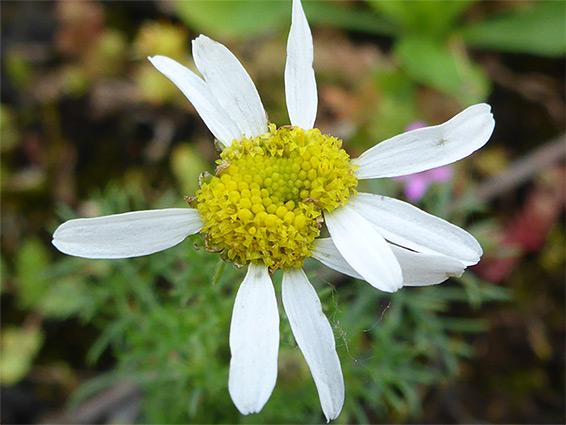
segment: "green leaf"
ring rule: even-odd
[[[273,1],[275,2],[240,0],[235,1],[225,0],[198,0],[194,1],[187,1],[175,2],[174,5],[180,18],[188,25],[193,27],[197,30],[215,37],[238,38],[242,39],[255,37],[259,34],[271,31],[275,28],[290,25],[291,9],[291,3],[287,1]]]
[[[49,271],[50,264],[46,249],[39,240],[31,239],[23,243],[16,256],[16,279],[18,300],[22,307],[38,311],[47,317],[60,318],[65,318],[82,310],[90,303],[88,289],[82,279],[65,277],[53,279],[53,275]]]
[[[197,0],[185,2],[176,2],[175,5],[180,18],[187,24],[208,35],[239,39],[253,38],[261,34],[280,29],[289,29],[291,21],[291,1],[220,0]],[[303,5],[309,24],[327,25],[348,30],[358,31],[391,36],[394,32],[394,28],[391,24],[377,16],[359,9],[342,5],[337,2],[317,1],[303,1]]]
[[[395,25],[378,15],[369,13],[365,10],[345,6],[336,1],[303,1],[303,5],[309,24],[326,25],[347,30],[363,32],[380,35],[395,35],[397,31]]]
[[[529,7],[513,13],[506,13],[462,28],[461,34],[466,43],[473,46],[487,49],[518,53],[525,53],[543,56],[560,57],[566,55],[566,27],[565,23],[566,9],[566,3],[562,1],[551,1],[547,2],[535,2]]]
[[[374,75],[373,79],[379,100],[377,104],[377,110],[371,113],[371,119],[369,122],[369,146],[364,146],[364,148],[370,147],[377,141],[386,139],[404,131],[408,124],[415,120],[416,112],[416,84],[404,73],[398,70],[377,70]]]
[[[33,239],[25,241],[19,249],[16,255],[16,283],[18,290],[17,295],[19,303],[25,308],[31,309],[35,308],[41,303],[48,288],[49,282],[45,277],[45,271],[49,264],[49,259],[45,248],[39,240]]]
[[[214,274],[211,281],[213,285],[214,285],[219,281],[222,276],[226,263],[222,258],[219,258],[217,262],[215,267]]]
[[[10,327],[2,329],[2,338],[0,348],[0,381],[2,385],[12,385],[18,382],[27,375],[31,367],[34,358],[41,347],[44,339],[44,335],[39,325],[35,325],[27,327]]]
[[[404,33],[411,33],[429,36],[438,36],[447,35],[450,29],[454,28],[459,17],[475,0],[468,0],[459,1],[447,0],[442,1],[432,0],[408,1],[398,1],[368,0],[368,3],[381,15],[385,17],[403,29]]]
[[[395,51],[401,62],[403,67],[408,74],[417,81],[436,89],[452,97],[464,106],[480,102],[486,99],[489,92],[489,80],[478,66],[470,62],[466,56],[457,47],[453,48],[431,39],[412,37],[406,37],[399,40],[395,47]]]
[[[210,165],[202,159],[202,157],[189,143],[183,143],[176,145],[171,155],[171,168],[183,194],[187,196],[193,196],[199,188],[199,175],[204,171],[210,169]]]
[[[88,306],[91,301],[89,297],[90,294],[84,280],[73,278],[64,278],[50,283],[49,287],[39,305],[38,308],[45,316],[53,318],[66,318],[79,312]]]
[[[394,1],[370,0],[366,0],[367,2],[375,11],[389,19],[391,21],[400,26],[405,27],[409,24],[412,19],[410,8],[404,3],[406,2]]]

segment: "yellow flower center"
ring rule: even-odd
[[[235,141],[221,153],[215,176],[202,182],[201,188],[196,194],[197,206],[202,218],[208,246],[212,249],[224,251],[229,260],[245,265],[253,261],[261,261],[272,270],[293,267],[301,267],[305,258],[310,256],[314,239],[319,235],[322,222],[322,211],[330,211],[347,203],[357,184],[349,156],[341,147],[342,140],[322,134],[318,129],[306,130],[296,127],[283,127],[278,129],[270,124],[268,133],[251,139],[244,138],[240,141]]]

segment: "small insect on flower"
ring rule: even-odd
[[[438,182],[448,182],[452,177],[452,169],[450,165],[446,165],[439,167],[430,169],[417,173],[395,177],[394,179],[403,183],[404,189],[404,194],[407,199],[412,202],[417,202],[421,200],[431,184]],[[418,121],[407,127],[406,131],[410,131],[416,129],[426,127],[426,123]],[[438,144],[442,145],[445,141],[441,140]]]
[[[202,35],[193,41],[193,58],[202,78],[170,58],[159,56],[149,58],[153,65],[176,85],[194,106],[216,139],[221,152],[215,175],[203,175],[200,189],[187,208],[141,211],[96,218],[72,220],[62,224],[53,234],[53,243],[62,253],[87,258],[126,258],[147,255],[175,246],[189,235],[204,232],[207,250],[221,251],[225,259],[249,268],[235,298],[229,341],[231,353],[229,391],[234,403],[242,414],[258,413],[270,397],[276,382],[279,341],[279,319],[277,301],[270,274],[283,269],[282,302],[295,338],[311,371],[327,421],[339,417],[344,401],[344,383],[332,328],[324,314],[315,290],[302,269],[304,258],[313,257],[335,270],[365,281],[382,291],[394,292],[403,286],[420,286],[440,283],[449,277],[461,275],[466,267],[477,263],[482,255],[482,248],[470,234],[407,203],[383,196],[356,192],[358,180],[407,175],[442,166],[464,158],[483,146],[492,134],[494,123],[489,104],[479,104],[470,107],[443,124],[414,130],[381,142],[355,159],[350,158],[339,139],[321,133],[314,125],[317,109],[317,91],[313,63],[312,37],[300,0],[294,0],[285,71],[285,93],[291,126],[278,127],[269,123],[257,90],[243,66],[226,47]],[[322,225],[327,227],[330,238],[319,238]]]

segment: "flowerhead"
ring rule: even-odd
[[[202,78],[173,60],[162,56],[149,58],[153,65],[173,82],[191,102],[216,139],[221,152],[215,174],[204,178],[189,208],[141,211],[96,218],[71,220],[61,225],[54,233],[53,244],[63,253],[88,258],[127,258],[150,254],[177,245],[189,235],[202,232],[209,250],[222,253],[225,259],[249,268],[237,293],[230,328],[231,361],[228,388],[234,403],[242,414],[258,413],[268,400],[276,383],[279,340],[279,319],[277,301],[271,278],[273,272],[283,270],[282,301],[296,341],[311,371],[327,421],[338,418],[344,402],[344,383],[331,326],[324,315],[315,290],[302,269],[303,259],[312,256],[331,268],[362,280],[383,291],[393,292],[404,286],[420,286],[440,283],[451,276],[459,276],[467,266],[477,263],[482,253],[481,247],[470,234],[409,204],[384,196],[357,192],[358,180],[406,175],[449,164],[467,156],[485,144],[493,131],[494,123],[488,104],[473,105],[442,125],[413,130],[382,142],[352,160],[342,146],[341,140],[321,133],[314,125],[317,109],[317,91],[313,65],[313,45],[311,33],[299,0],[294,0],[285,71],[285,92],[291,126],[278,127],[269,123],[257,90],[243,66],[226,47],[202,35],[193,41],[193,58]],[[322,225],[327,228],[331,238],[319,238]]]

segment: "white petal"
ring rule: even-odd
[[[277,375],[277,361],[279,345],[279,319],[278,308],[274,289],[266,267],[251,263],[245,278],[238,291],[235,301],[230,330],[230,348],[232,357],[230,362],[229,385],[229,392],[235,405],[241,413],[245,415],[259,412],[267,402],[275,386]]]
[[[328,421],[335,419],[339,416],[343,406],[345,393],[344,384],[340,363],[336,350],[333,331],[327,319],[322,311],[321,304],[315,291],[302,269],[289,269],[283,274],[282,289],[282,296],[283,304],[291,326],[292,331],[310,369],[316,386],[323,411]]]
[[[457,277],[461,276],[466,267],[462,262],[452,258],[435,254],[425,254],[412,251],[390,244],[391,248],[401,267],[403,276],[403,285],[408,286],[423,286],[437,284],[442,282],[451,277]],[[335,246],[331,238],[318,238],[314,243],[313,257],[317,259],[327,266],[352,277],[359,279],[363,279],[346,261],[339,252]]]
[[[466,109],[445,123],[440,125],[413,130],[394,137],[378,144],[365,152],[358,158],[352,161],[360,167],[356,170],[356,176],[360,179],[365,179],[400,176],[419,172],[455,162],[469,155],[484,145],[489,139],[493,131],[495,124],[490,106],[486,104],[477,104]]]
[[[451,277],[457,277],[461,276],[466,267],[463,263],[453,258],[441,255],[417,253],[394,245],[390,245],[401,267],[403,275],[403,284],[407,286],[421,286],[432,285],[440,283]]]
[[[358,193],[357,197],[351,197],[349,203],[358,213],[375,226],[381,235],[391,242],[413,250],[426,253],[439,254],[454,258],[469,266],[477,263],[482,255],[482,248],[474,237],[462,229],[442,219],[427,213],[405,202],[388,197],[365,193]]]
[[[327,227],[334,243],[341,254],[354,270],[373,286],[385,292],[396,292],[402,285],[402,276],[401,269],[389,245],[370,223],[347,204],[329,213],[324,214]]]
[[[255,85],[244,68],[235,56],[223,45],[205,36],[201,35],[192,42],[193,48],[193,57],[196,65],[214,96],[220,104],[245,135],[252,138],[267,133],[267,117]]]
[[[314,56],[312,35],[305,15],[300,0],[293,0],[292,22],[287,45],[287,58],[285,70],[285,84],[286,102],[291,124],[308,130],[313,128],[317,111],[317,91],[315,75],[313,68],[313,62]]]
[[[111,259],[136,257],[151,254],[177,245],[189,235],[199,232],[203,226],[198,210],[186,208],[173,208],[169,209],[140,211],[94,218],[76,219],[68,221],[59,226],[54,233],[52,243],[60,251],[66,254],[79,257],[95,259]]]
[[[312,251],[312,256],[327,266],[339,272],[360,280],[364,280],[364,278],[352,268],[336,248],[331,238],[319,238],[314,241],[314,248]]]
[[[225,147],[230,145],[234,139],[239,140],[243,137],[243,133],[229,115],[215,98],[205,82],[199,77],[187,68],[175,61],[165,56],[156,56],[148,58],[155,67],[176,85],[193,105],[211,132]]]

